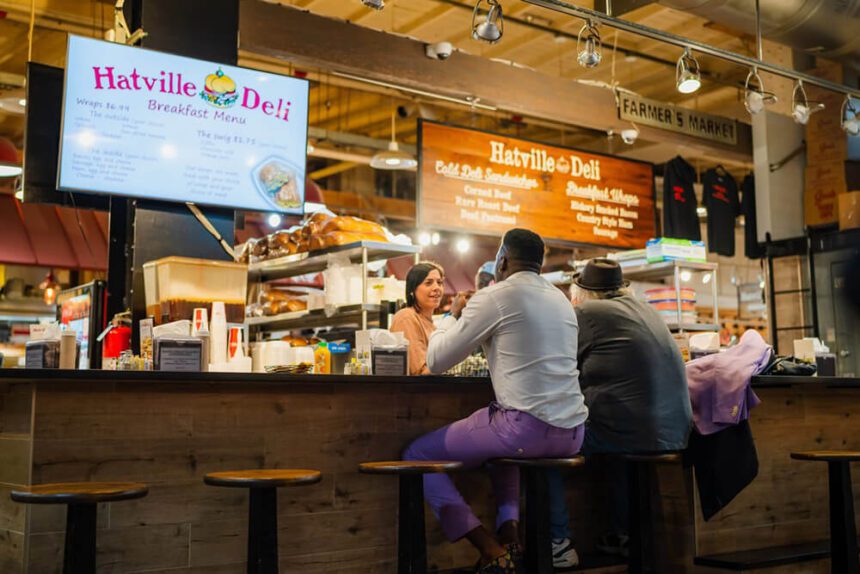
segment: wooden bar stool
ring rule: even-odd
[[[267,469],[265,470],[248,470],[217,472],[206,474],[203,480],[207,485],[234,488],[246,488],[250,490],[247,563],[247,574],[277,574],[279,569],[278,560],[277,488],[284,487],[311,485],[321,481],[321,473],[316,470],[294,469]]]
[[[858,549],[852,486],[849,463],[860,461],[860,451],[808,451],[790,453],[793,460],[827,462],[829,478],[829,504],[831,551],[831,573],[836,574],[860,574],[860,558],[858,558]]]
[[[621,456],[627,462],[629,503],[629,527],[630,531],[628,567],[629,574],[656,573],[656,558],[654,546],[653,513],[651,502],[653,486],[651,478],[651,466],[658,464],[676,464],[682,461],[681,455],[675,451],[665,453],[634,453]]]
[[[67,512],[63,567],[63,574],[95,574],[96,568],[97,503],[113,502],[141,498],[148,494],[148,486],[144,484],[119,482],[113,483],[82,482],[35,485],[27,488],[11,491],[11,499],[16,502],[28,504],[67,504]]]
[[[585,462],[584,456],[577,456],[568,458],[549,458],[527,459],[505,458],[491,460],[490,464],[514,466],[520,469],[522,480],[522,489],[525,506],[525,550],[525,570],[530,574],[552,574],[554,570],[553,565],[552,542],[550,527],[550,507],[548,485],[544,471],[551,468],[568,469],[582,466]]]
[[[455,461],[384,461],[380,462],[367,462],[359,465],[359,471],[368,474],[399,476],[398,548],[398,574],[427,574],[427,564],[423,490],[423,478],[424,474],[445,473],[462,468],[462,463]]]

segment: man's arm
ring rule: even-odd
[[[472,298],[464,309],[459,320],[451,316],[446,317],[431,336],[427,352],[427,365],[431,373],[442,374],[467,358],[475,348],[488,338],[497,327],[501,318],[497,306],[490,293],[480,292]]]
[[[588,381],[585,381],[581,375],[583,371],[583,367],[587,360],[592,346],[594,334],[589,313],[580,306],[574,308],[577,317],[578,329],[577,356],[577,366],[580,373],[579,382],[582,389],[588,387]]]

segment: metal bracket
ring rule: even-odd
[[[791,152],[785,157],[781,160],[777,162],[773,163],[769,165],[769,169],[771,173],[775,172],[779,170],[796,157],[802,153],[806,150],[806,143],[807,142],[803,141],[800,146]]]
[[[116,0],[114,8],[114,28],[108,31],[106,35],[106,39],[112,42],[129,45],[133,45],[137,43],[148,35],[141,27],[133,32],[130,31],[123,11],[125,0]]]

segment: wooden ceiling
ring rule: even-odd
[[[502,0],[507,20],[504,38],[495,46],[477,42],[470,37],[472,0],[386,0],[385,10],[375,11],[364,7],[359,0],[264,0],[270,3],[282,4],[378,30],[409,36],[430,43],[448,41],[461,50],[490,59],[502,60],[575,81],[614,83],[656,100],[673,102],[695,109],[748,121],[738,93],[747,71],[710,58],[699,58],[705,75],[702,89],[692,97],[680,95],[675,89],[674,64],[680,54],[678,48],[611,30],[603,29],[603,63],[595,69],[585,69],[576,64],[576,35],[583,21],[514,0]],[[510,133],[557,143],[586,146],[596,138],[606,138],[606,134],[526,118],[515,118],[499,113],[486,113],[455,105],[442,106],[436,101],[339,81],[318,69],[313,76],[310,126],[382,138],[390,136],[390,111],[398,105],[405,117],[397,123],[398,138],[407,142],[415,140],[415,118],[421,116]],[[62,67],[67,32],[101,37],[113,24],[112,2],[96,0],[35,0],[35,23],[32,50],[32,60]],[[691,15],[653,4],[624,16],[637,22],[740,53],[752,54],[751,39]],[[24,74],[27,60],[30,0],[0,0],[0,72]],[[23,116],[0,111],[0,133],[20,145],[23,138]],[[240,64],[289,73],[286,63],[243,52]],[[675,150],[649,151],[646,141],[628,150],[618,140],[616,152],[658,162],[658,156]],[[22,90],[0,89],[0,98],[22,94]],[[531,24],[554,29],[557,33],[535,28]],[[593,7],[589,1],[578,1],[579,6]]]

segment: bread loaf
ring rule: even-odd
[[[332,218],[324,222],[321,228],[322,233],[327,234],[337,231],[356,233],[362,233],[385,236],[384,228],[378,224],[351,216],[342,216]]]

